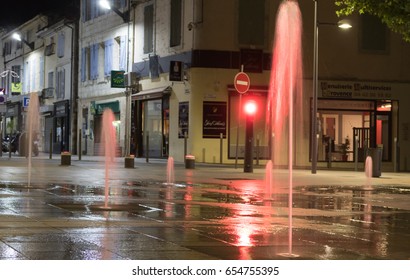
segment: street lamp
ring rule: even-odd
[[[129,11],[122,12],[118,9],[116,7],[112,6],[108,0],[100,0],[99,3],[101,7],[108,10],[112,10],[113,11],[123,19],[124,23],[128,22],[129,20]]]
[[[21,37],[22,36],[18,33],[13,33],[12,38],[18,41],[22,41],[25,44],[33,51],[34,49],[34,42],[29,43],[28,41]]]
[[[312,113],[312,117],[311,124],[312,122],[311,135],[311,150],[312,162],[311,173],[316,175],[317,168],[318,144],[317,117],[317,112],[318,90],[318,47],[319,25],[328,25],[337,26],[342,29],[348,29],[353,28],[349,21],[345,19],[341,20],[337,23],[329,23],[319,22],[317,18],[317,10],[318,0],[314,0],[314,39],[313,70],[313,96]]]

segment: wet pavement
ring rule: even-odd
[[[195,169],[185,169],[184,165],[177,162],[174,168],[175,182],[166,183],[167,163],[163,160],[155,160],[135,159],[135,169],[124,168],[124,159],[117,157],[108,174],[109,196],[105,198],[105,166],[102,157],[85,157],[80,161],[73,157],[71,166],[61,166],[59,156],[49,160],[47,156],[33,158],[31,173],[25,158],[14,157],[10,158],[3,156],[0,161],[0,259],[27,260],[113,260],[136,259],[205,260],[224,259],[228,260],[251,259],[307,259],[318,260],[327,259],[344,260],[369,259],[406,260],[410,258],[410,173],[383,173],[380,178],[366,178],[363,172],[318,170],[317,174],[312,175],[309,170],[293,170],[293,215],[290,228],[288,206],[289,174],[288,170],[273,170],[273,188],[265,186],[265,167],[255,168],[253,173],[244,173],[242,167],[236,169],[232,166],[197,164]]]

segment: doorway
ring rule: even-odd
[[[169,153],[169,96],[163,96],[162,98],[147,100],[138,100],[136,104],[137,108],[136,113],[137,117],[135,133],[136,134],[134,138],[137,140],[136,147],[137,156],[141,157],[158,158],[167,157]]]

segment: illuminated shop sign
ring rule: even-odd
[[[393,89],[392,85],[388,84],[379,83],[363,82],[355,82],[333,81],[321,81],[319,91],[320,97],[327,98],[336,98],[349,99],[353,98],[360,99],[358,98],[371,99],[390,99],[392,96]]]

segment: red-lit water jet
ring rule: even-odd
[[[167,185],[174,184],[175,180],[174,169],[174,161],[173,157],[168,157],[167,164],[167,171],[166,175],[167,179]]]
[[[114,125],[115,118],[114,114],[111,109],[105,109],[103,113],[102,122],[102,126],[101,137],[103,153],[105,157],[105,194],[104,207],[108,209],[109,189],[109,173],[111,169],[112,163],[114,162],[116,146],[116,133]]]
[[[289,173],[288,181],[289,189],[289,200],[288,204],[289,214],[289,249],[288,256],[292,256],[292,232],[293,176],[292,172],[293,166],[294,111],[301,112],[302,88],[302,63],[301,46],[302,30],[301,13],[297,1],[283,1],[280,5],[278,10],[275,33],[275,38],[272,53],[272,65],[269,89],[267,123],[270,127],[267,129],[275,136],[274,140],[271,158],[274,166],[279,166],[287,161]],[[287,150],[287,155],[282,152]],[[294,106],[298,106],[295,111]]]
[[[25,138],[25,143],[26,147],[24,147],[25,152],[28,160],[28,187],[30,187],[31,183],[32,159],[32,155],[33,141],[35,136],[39,131],[40,124],[39,121],[40,117],[39,116],[39,99],[37,93],[30,93],[30,100],[27,113],[26,124],[26,132],[24,136]]]

